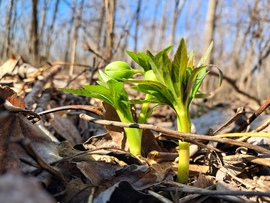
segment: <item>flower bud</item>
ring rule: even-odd
[[[105,73],[110,77],[114,79],[127,79],[131,78],[134,74],[141,72],[140,70],[135,70],[131,67],[126,62],[120,61],[115,61],[109,64],[105,67]]]

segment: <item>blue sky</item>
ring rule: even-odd
[[[201,27],[203,33],[204,26],[207,10],[208,0],[204,0],[200,1],[196,0],[189,0],[185,2],[185,3],[181,13],[180,14],[177,25],[175,43],[178,43],[182,37],[186,37],[187,35],[191,35],[193,34],[186,31],[194,26]],[[162,14],[164,5],[164,1],[147,0],[142,2],[141,9],[142,11],[141,16],[141,20],[142,18],[145,24],[148,21],[153,21],[155,17],[159,24],[162,20]],[[168,20],[172,21],[174,4],[173,0],[169,1],[166,2],[172,5],[167,5],[169,10],[168,11]],[[137,6],[137,1],[130,1],[130,7],[134,14]],[[171,33],[171,23],[169,22],[167,26],[167,33],[166,31],[167,40],[169,40]],[[144,35],[144,31],[141,26],[139,29],[139,35],[142,36]],[[134,42],[131,38],[129,44],[131,48],[134,46]],[[135,22],[133,22],[131,31],[134,32],[135,26]],[[193,16],[198,16],[198,13],[200,13],[199,20]],[[152,33],[152,37],[155,37],[155,33]],[[158,1],[158,7],[155,6]],[[185,23],[188,21],[190,24]],[[169,47],[169,44],[165,45]]]

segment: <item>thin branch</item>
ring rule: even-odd
[[[38,113],[39,116],[41,116],[51,113],[59,111],[68,110],[72,110],[70,109],[77,110],[83,110],[91,112],[96,114],[100,116],[102,115],[102,113],[100,109],[96,107],[94,107],[87,105],[69,105],[65,106],[57,107],[55,108],[43,111]]]
[[[202,140],[211,141],[233,145],[244,147],[260,152],[262,152],[270,154],[269,150],[262,147],[243,142],[238,141],[226,138],[221,138],[210,136],[203,135],[199,134],[186,133],[172,130],[161,127],[148,124],[127,123],[125,123],[114,121],[105,120],[99,119],[89,116],[85,114],[80,114],[80,118],[95,123],[103,125],[107,125],[123,127],[136,128],[153,130],[159,132],[163,133],[166,137],[180,140],[184,140],[188,142],[192,142],[194,140]],[[243,135],[248,136],[248,133],[244,134],[243,132]]]
[[[251,117],[247,119],[237,131],[237,132],[241,132],[249,125],[250,125],[253,120],[254,120],[262,113],[270,106],[270,96],[257,110],[253,113]]]
[[[186,185],[175,182],[169,181],[164,183],[167,185],[170,185],[175,186],[182,192],[190,193],[194,193],[199,194],[211,196],[222,195],[229,195],[236,196],[240,195],[249,196],[265,196],[270,197],[270,193],[268,192],[247,191],[229,191],[231,190],[226,191],[222,191],[208,190],[191,186]]]

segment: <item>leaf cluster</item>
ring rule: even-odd
[[[183,38],[174,56],[172,62],[169,57],[168,54],[172,47],[168,47],[155,55],[153,55],[149,50],[145,53],[136,53],[129,51],[126,52],[133,60],[143,68],[145,72],[152,69],[154,73],[157,80],[129,80],[127,81],[139,84],[133,88],[137,90],[149,94],[153,96],[149,102],[152,102],[166,104],[176,110],[176,106],[184,106],[186,111],[188,111],[189,106],[193,98],[201,98],[209,96],[209,94],[203,94],[199,92],[199,88],[203,80],[207,74],[206,68],[207,68],[204,64],[213,47],[213,43],[211,43],[207,51],[203,56],[196,67],[194,64],[194,56],[192,51],[188,56],[185,43]]]

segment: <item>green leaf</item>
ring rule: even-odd
[[[169,58],[167,54],[168,53],[163,53],[162,58],[160,60],[161,68],[163,71],[163,77],[166,84],[167,89],[172,90],[170,91],[174,93],[173,94],[177,97],[177,94],[174,86],[175,84],[172,77],[172,63]]]
[[[99,99],[104,101],[112,105],[112,101],[113,102],[111,95],[110,97],[110,92],[104,87],[100,86],[96,86],[86,85],[87,87],[87,89],[76,89],[60,88],[61,91],[70,93],[75,94],[82,96],[90,97]],[[92,87],[94,89],[95,91],[92,91]]]
[[[128,104],[129,98],[128,100],[128,95],[124,88],[124,84],[121,82],[116,81],[112,80],[111,80],[107,82],[109,83],[108,84],[110,88],[110,89],[114,104],[114,107],[119,109],[126,110],[130,109],[129,102]]]
[[[201,93],[197,93],[195,97],[196,98],[200,98],[201,99],[206,98],[212,95],[209,93],[205,94]]]
[[[137,54],[133,52],[130,51],[126,51],[126,52],[137,64],[143,68],[145,72],[151,69],[150,63],[149,63],[147,54],[145,53],[138,52]]]
[[[222,84],[223,78],[223,72],[216,66],[215,66],[217,69],[219,73],[219,82],[218,86],[219,88]]]
[[[186,72],[188,59],[185,42],[184,43],[184,39],[181,39],[180,45],[178,47],[173,59],[172,64],[172,83],[173,81],[175,91],[177,95],[177,97],[181,97],[182,91],[183,93],[182,86],[182,82],[185,81],[186,81]]]
[[[172,94],[169,90],[165,89],[161,89],[157,86],[154,86],[150,84],[138,84],[138,85],[133,87],[133,89],[135,89],[141,92],[143,92],[152,96],[157,99],[160,103],[169,105],[169,106],[173,107],[172,104],[173,98],[174,98]]]
[[[188,82],[185,93],[185,97],[184,102],[185,100],[185,105],[189,105],[193,98],[195,98],[196,95],[198,90],[201,85],[201,84],[207,73],[205,70],[207,68],[203,67],[199,67],[199,68],[194,69],[191,74],[189,78],[188,77]]]
[[[188,56],[188,60],[187,67],[192,69],[193,71],[195,64],[194,66],[195,62],[194,53],[193,51],[190,51],[190,54]]]
[[[156,108],[156,107],[160,105],[161,104],[158,104],[148,110],[145,120],[147,121],[149,119],[153,112]]]
[[[147,84],[155,86],[158,86],[161,90],[162,88],[166,89],[166,86],[163,84],[159,82],[153,80],[149,80],[135,79],[128,79],[130,80],[125,80],[125,82],[138,84]]]
[[[140,53],[140,52],[136,55],[138,56],[139,64],[144,70],[145,72],[151,69],[151,66],[149,62],[148,57],[146,53]]]
[[[151,99],[144,100],[140,99],[139,100],[133,99],[135,100],[130,100],[130,104],[137,104],[152,103],[156,103],[160,104],[160,102],[157,98],[153,97],[151,97]]]
[[[113,105],[113,98],[112,98],[110,90],[105,87],[96,85],[85,85],[83,86],[86,91],[90,93],[90,96],[104,101],[110,104],[111,105]]]
[[[140,62],[139,62],[137,54],[134,52],[126,50],[126,52],[133,60],[134,61],[138,64],[140,65]]]
[[[105,74],[103,71],[99,70],[98,78],[99,80],[97,82],[98,84],[107,88],[109,88],[107,82],[110,80],[112,80],[112,78]]]
[[[82,96],[91,97],[91,92],[86,91],[88,90],[82,89],[76,89],[64,88],[60,88],[58,89],[64,92],[75,94]]]
[[[213,41],[212,41],[207,50],[200,60],[197,66],[198,67],[202,66],[202,64],[203,66],[206,61],[209,55],[210,54],[213,47]]]
[[[165,84],[165,82],[163,76],[163,72],[161,68],[160,67],[159,61],[156,58],[150,51],[147,51],[148,59],[149,57],[149,62],[154,73],[157,79],[160,83]]]
[[[168,52],[171,50],[172,46],[170,46],[161,51],[157,54],[155,56],[149,51],[147,51],[148,58],[152,69],[154,73],[156,76],[157,80],[164,84],[166,83],[167,88],[168,87],[168,83],[170,87],[171,79],[170,75],[171,71],[171,62],[169,58],[168,57]]]
[[[155,55],[155,58],[159,59],[160,58],[161,58],[163,54],[169,55],[168,54],[171,50],[173,46],[170,46],[166,48],[161,51]]]

